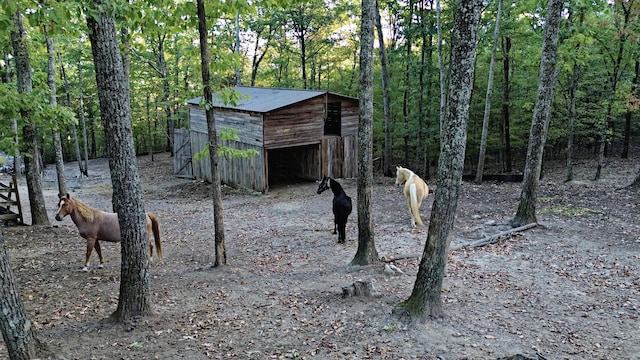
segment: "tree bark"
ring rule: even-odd
[[[566,171],[567,174],[566,181],[573,181],[573,151],[575,127],[576,107],[577,91],[580,75],[580,67],[576,61],[574,61],[569,92],[570,101],[569,110],[569,122],[567,132],[567,148]]]
[[[83,169],[83,165],[79,142],[76,125],[71,125],[74,147],[76,158],[79,167],[80,175],[80,179],[85,172]],[[69,84],[65,69],[62,63],[60,54],[58,51],[58,58],[60,62],[61,75],[64,85],[65,92],[66,98],[66,103],[67,107],[72,108],[72,104]],[[80,92],[80,97],[82,95]]]
[[[218,160],[218,153],[217,134],[215,124],[214,110],[212,106],[213,97],[210,82],[210,74],[209,70],[210,58],[208,46],[208,42],[206,16],[203,0],[197,0],[198,28],[199,28],[202,75],[204,90],[204,102],[208,105],[205,107],[206,112],[209,146],[209,155],[211,164],[212,180],[212,192],[214,216],[215,262],[214,267],[222,266],[226,265],[226,255],[223,216],[222,197]]]
[[[538,91],[531,127],[522,188],[519,205],[515,216],[511,221],[511,226],[516,227],[537,222],[536,213],[536,192],[538,187],[546,138],[550,119],[555,88],[558,71],[556,67],[556,63],[561,14],[563,7],[563,0],[549,0],[547,14],[544,29]]]
[[[377,32],[379,44],[379,48],[382,78],[383,104],[385,141],[384,145],[384,149],[383,172],[385,176],[392,176],[392,134],[390,108],[390,97],[388,87],[388,83],[389,79],[387,65],[386,49],[384,41],[384,37],[379,10],[377,1],[375,2],[376,8],[375,15]]]
[[[23,133],[23,139],[24,153],[32,155],[24,157],[25,167],[25,176],[28,190],[32,221],[32,225],[40,225],[49,226],[50,224],[46,209],[42,187],[40,160],[40,154],[38,145],[37,128],[35,123],[30,120],[31,116],[30,111],[22,110],[21,115],[25,124],[22,129]],[[23,94],[32,92],[31,68],[28,51],[26,44],[26,35],[22,20],[22,14],[18,11],[13,16],[14,30],[11,31],[11,42],[14,53],[15,64],[17,77],[17,86],[19,93]]]
[[[503,71],[504,81],[502,113],[503,127],[502,126],[503,131],[502,138],[504,142],[503,146],[504,168],[505,172],[510,173],[512,172],[510,125],[510,92],[511,88],[510,81],[510,61],[511,37],[505,37],[502,42],[503,60]]]
[[[455,14],[451,43],[450,83],[444,125],[441,131],[442,137],[436,184],[436,188],[427,237],[416,280],[410,297],[392,310],[395,315],[413,320],[424,320],[428,318],[439,318],[444,315],[441,298],[442,285],[447,257],[447,250],[455,218],[459,193],[462,181],[470,103],[473,86],[475,51],[482,4],[482,0],[460,1]]]
[[[373,178],[372,160],[373,156],[373,54],[374,28],[375,0],[362,0],[360,67],[360,103],[358,137],[358,167],[357,190],[358,224],[358,249],[350,265],[367,265],[379,262],[374,240],[372,192]]]
[[[108,146],[109,164],[113,188],[112,202],[114,212],[118,213],[121,236],[121,252],[122,256],[120,289],[118,306],[112,317],[118,322],[137,316],[145,316],[153,313],[149,283],[150,275],[148,237],[146,230],[146,215],[142,200],[142,193],[137,168],[132,132],[129,88],[121,56],[114,18],[109,14],[110,6],[102,0],[93,0],[95,15],[87,17],[87,23],[94,61],[102,121]]]
[[[36,358],[36,338],[32,324],[24,308],[14,277],[10,264],[2,233],[0,230],[0,319],[0,327],[10,360],[17,360]]]
[[[499,37],[503,1],[499,0],[498,5],[495,28],[494,31],[493,44],[490,62],[486,95],[482,129],[480,144],[479,157],[475,181],[477,183],[481,183],[484,170],[489,124],[491,103],[491,98],[493,87],[493,82],[495,62],[495,58],[497,49],[497,45]]]
[[[47,51],[48,67],[48,84],[50,91],[49,101],[52,106],[57,106],[57,91],[55,65],[55,49],[52,38],[48,36],[48,31],[45,26],[44,32]],[[58,187],[58,194],[67,195],[67,189],[65,177],[64,163],[61,138],[60,133],[56,126],[52,133],[55,156],[55,163]]]
[[[632,115],[633,111],[631,106],[628,106],[625,115],[625,121],[623,147],[621,158],[628,158],[630,145],[631,133]],[[638,80],[640,76],[640,61],[636,59],[634,69],[634,77],[632,80],[632,85],[630,91],[630,97],[637,97]]]

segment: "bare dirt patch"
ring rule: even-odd
[[[2,228],[23,301],[42,339],[67,359],[271,359],[275,358],[360,359],[493,359],[519,354],[535,357],[536,352],[548,359],[638,359],[640,355],[640,331],[637,326],[640,309],[640,196],[637,189],[619,189],[631,180],[639,159],[609,161],[601,182],[589,181],[595,166],[591,163],[578,164],[576,181],[564,184],[562,169],[549,166],[538,193],[539,226],[492,246],[451,252],[442,293],[446,318],[421,324],[405,324],[390,314],[392,307],[410,295],[419,263],[414,258],[394,263],[405,275],[386,275],[383,265],[353,267],[348,265],[357,250],[356,208],[348,223],[346,245],[339,245],[332,232],[331,193],[315,195],[316,183],[306,182],[276,186],[265,196],[226,188],[223,201],[228,267],[213,268],[213,229],[210,184],[173,177],[172,159],[166,154],[138,158],[146,209],[156,212],[160,219],[165,260],[152,262],[151,286],[157,315],[116,326],[104,320],[116,309],[120,274],[120,245],[104,243],[105,269],[96,269],[97,258],[88,274],[80,271],[84,258],[84,244],[70,218],[58,223],[53,219],[57,190],[48,183],[45,195],[53,227],[14,226]],[[451,246],[464,244],[507,229],[517,205],[521,184],[486,183],[479,185],[464,182]],[[404,198],[392,179],[379,177],[373,190],[376,245],[380,257],[422,253],[427,229],[412,229]],[[73,179],[77,164],[67,164],[68,178],[73,180],[72,194],[98,209],[111,210],[111,192],[107,159],[92,160],[89,179]],[[369,298],[341,298],[342,288],[358,280],[372,280],[377,296]],[[356,181],[344,179],[342,185],[356,203]],[[433,199],[432,195],[422,204],[422,216],[427,224]],[[0,343],[0,359],[7,358],[6,350]],[[28,206],[27,195],[23,190],[22,204]]]

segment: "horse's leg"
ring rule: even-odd
[[[415,227],[416,225],[415,218],[414,218],[412,209],[411,198],[410,194],[405,194],[407,205],[410,213],[412,225],[412,227]]]
[[[99,264],[98,268],[102,269],[103,267],[104,269],[104,263],[103,256],[102,256],[100,244],[98,240],[96,240],[95,243],[95,250],[99,257]]]
[[[338,224],[339,238],[338,242],[340,243],[344,243],[346,238],[346,219],[341,219],[340,223]]]
[[[82,267],[82,271],[87,272],[90,262],[90,257],[91,255],[96,242],[96,239],[87,239],[86,242],[86,251],[85,264],[83,268]]]

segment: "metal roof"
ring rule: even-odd
[[[301,90],[291,89],[269,88],[238,86],[233,88],[241,94],[241,98],[239,102],[235,104],[226,104],[218,97],[214,93],[213,98],[213,106],[217,108],[233,109],[242,111],[264,113],[272,111],[316,97],[329,93],[328,91],[314,90]],[[186,101],[190,104],[198,105],[203,97],[199,97]],[[335,95],[347,98],[351,97],[335,94]]]

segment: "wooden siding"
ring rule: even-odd
[[[267,148],[275,148],[317,143],[324,135],[324,110],[325,102],[342,101],[342,126],[341,133],[342,137],[357,134],[359,110],[358,105],[356,101],[332,96],[311,99],[302,103],[275,111],[264,116],[264,146]]]
[[[218,132],[225,127],[229,127],[237,130],[238,137],[238,141],[250,145],[262,146],[263,142],[262,117],[260,114],[250,114],[241,112],[237,112],[229,110],[216,110],[214,113],[216,124],[216,129]],[[190,130],[202,133],[208,133],[205,109],[195,105],[190,105],[189,117],[190,125]]]
[[[336,136],[323,138],[321,146],[322,150],[321,162],[322,176],[330,176],[336,178],[353,178],[357,177],[357,167],[354,165],[357,164],[357,137],[352,135],[350,136],[340,137]]]
[[[267,182],[265,177],[264,154],[262,147],[246,144],[234,141],[220,141],[219,145],[231,147],[241,150],[255,149],[259,154],[248,158],[232,158],[220,157],[218,166],[222,183],[234,186],[242,186],[262,192],[266,191],[267,187]],[[193,159],[192,163],[194,174],[197,178],[212,182],[211,164],[208,156],[202,159]],[[191,143],[194,150],[200,151],[208,145],[208,135],[199,132],[191,131]]]

